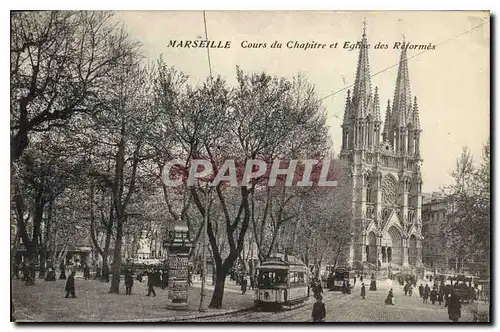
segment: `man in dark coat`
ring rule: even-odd
[[[369,290],[371,291],[375,291],[377,290],[375,276],[372,272],[371,279],[371,281]]]
[[[90,270],[88,266],[89,265],[85,265],[83,271],[85,281],[86,280],[90,279]]]
[[[428,285],[427,283],[423,291],[423,303],[427,303],[430,293],[430,289]]]
[[[157,269],[155,275],[155,286],[160,287],[162,287],[162,273],[160,269]]]
[[[314,297],[316,298],[320,297],[323,292],[323,290],[320,282],[319,281],[315,281],[313,284],[312,288],[313,288]]]
[[[364,301],[366,294],[365,286],[364,283],[362,283],[361,290],[361,296]]]
[[[437,293],[436,288],[433,288],[431,292],[430,293],[430,299],[432,304],[436,304],[435,303],[437,299]]]
[[[54,269],[51,267],[49,267],[48,270],[47,275],[46,273],[45,281],[56,281],[56,277]]]
[[[448,309],[449,319],[453,321],[453,322],[457,322],[461,316],[461,304],[459,299],[453,289],[451,289],[448,301]]]
[[[75,292],[75,282],[74,278],[75,274],[75,271],[74,271],[68,276],[65,288],[66,294],[65,298],[68,298],[71,293],[72,298],[74,298],[76,297]]]
[[[60,269],[60,275],[59,279],[62,280],[66,279],[65,270],[65,265],[63,261],[62,260],[59,267]]]
[[[313,322],[324,322],[324,321],[326,314],[326,309],[324,304],[322,301],[322,296],[320,295],[315,299],[318,300],[314,303],[312,313],[312,318]]]
[[[246,292],[247,288],[247,284],[248,282],[246,276],[243,276],[241,282],[241,286],[242,294],[244,295]]]
[[[438,300],[439,305],[441,305],[443,301],[444,295],[443,287],[440,287],[438,293],[437,302]]]
[[[154,289],[155,282],[154,278],[154,274],[153,271],[149,271],[148,274],[148,279],[147,283],[148,289],[148,294],[145,296],[150,296],[152,293],[154,298],[156,295],[156,293]]]
[[[167,280],[167,275],[166,271],[162,269],[161,274],[161,288],[164,289],[166,288],[168,283]]]
[[[133,277],[129,270],[127,271],[125,275],[125,279],[126,295],[131,295],[131,290],[133,286]]]
[[[424,287],[422,283],[419,287],[419,295],[422,299],[424,291]]]

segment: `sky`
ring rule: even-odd
[[[438,191],[441,186],[452,183],[451,173],[464,145],[470,148],[476,161],[480,161],[483,146],[490,134],[490,29],[488,12],[452,11],[441,12],[421,11],[404,12],[392,11],[349,12],[345,11],[206,11],[206,20],[208,40],[232,41],[229,49],[210,49],[212,74],[224,76],[230,84],[235,84],[236,65],[248,72],[262,72],[290,78],[302,72],[315,87],[319,98],[324,98],[323,104],[327,112],[327,120],[335,152],[339,152],[341,144],[341,126],[348,87],[354,82],[359,50],[350,51],[342,48],[346,41],[352,43],[360,40],[365,19],[368,42],[371,46],[369,53],[372,88],[378,86],[381,103],[380,108],[384,119],[387,100],[393,98],[400,50],[393,49],[393,45],[404,37],[410,44],[436,45],[435,50],[408,50],[411,94],[418,97],[422,133],[421,141],[423,192]],[[202,11],[118,11],[115,17],[124,24],[132,36],[141,42],[147,59],[156,60],[161,53],[166,63],[189,75],[191,84],[196,84],[204,80],[209,74],[206,48],[173,48],[168,46],[171,40],[192,40],[205,38],[204,16]],[[287,41],[315,42],[327,45],[325,49],[286,49]],[[241,42],[267,44],[267,48],[242,48]],[[389,45],[388,49],[373,49],[378,42]],[[282,49],[269,48],[274,41],[282,43]],[[337,43],[337,48],[329,48],[330,44]]]

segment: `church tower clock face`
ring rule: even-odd
[[[382,181],[381,188],[382,186],[382,199],[383,203],[388,205],[392,205],[396,203],[397,185],[397,183],[395,179],[391,176],[385,176]]]

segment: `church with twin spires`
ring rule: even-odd
[[[391,270],[393,273],[413,267],[420,267],[422,263],[422,218],[422,187],[420,141],[422,131],[420,127],[417,98],[411,96],[407,52],[405,48],[401,51],[393,101],[388,100],[383,124],[380,109],[379,93],[377,86],[372,90],[368,52],[368,47],[365,24],[362,37],[353,91],[347,93],[342,129],[342,146],[340,156],[344,171],[350,175],[350,188],[352,192],[352,219],[354,236],[349,251],[349,263],[353,269],[370,269]]]

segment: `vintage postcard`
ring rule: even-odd
[[[17,322],[270,322],[406,322],[490,322],[491,252],[490,215],[490,12],[481,11],[12,11],[10,55],[11,243],[11,320]]]

